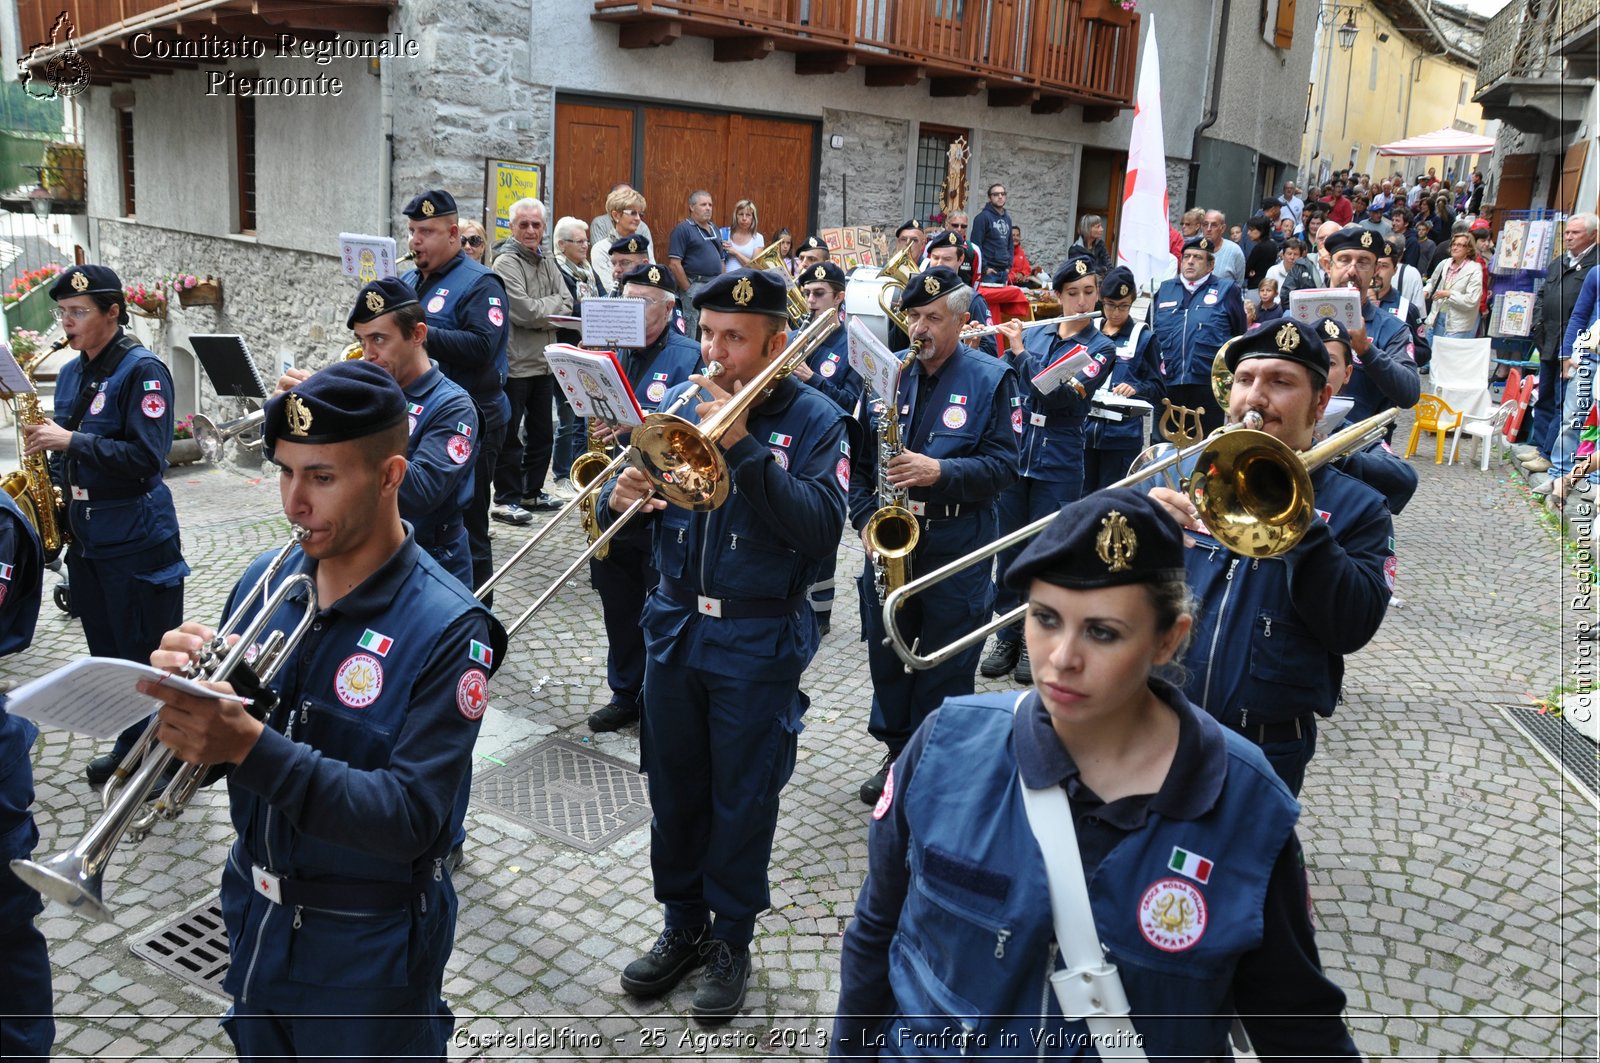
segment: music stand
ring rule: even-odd
[[[254,361],[241,335],[229,334],[198,334],[190,336],[190,342],[218,396],[243,401],[247,399],[266,400],[267,392]]]

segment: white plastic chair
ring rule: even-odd
[[[1506,400],[1488,417],[1464,416],[1463,421],[1453,433],[1450,457],[1450,464],[1455,463],[1462,436],[1466,435],[1476,441],[1480,470],[1487,471],[1489,465],[1491,453],[1500,449],[1495,443],[1502,443],[1508,452],[1511,444],[1505,440],[1502,430],[1505,423],[1516,411],[1518,404],[1516,400]]]
[[[1467,339],[1442,337],[1434,340],[1428,391],[1442,399],[1452,408],[1461,412],[1465,418],[1484,419],[1491,417],[1495,410],[1488,383],[1489,367],[1492,361],[1491,339],[1485,338]]]

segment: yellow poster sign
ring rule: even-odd
[[[486,159],[486,174],[485,201],[492,208],[492,218],[487,219],[491,246],[510,236],[510,206],[522,198],[542,198],[544,165],[539,163],[492,159]]]

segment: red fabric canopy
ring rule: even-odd
[[[1494,151],[1495,141],[1489,138],[1450,128],[1438,130],[1379,146],[1378,151],[1379,156],[1410,156],[1414,157],[1437,156],[1472,155],[1488,153]]]

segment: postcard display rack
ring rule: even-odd
[[[1508,211],[1497,241],[1493,258],[1489,264],[1491,292],[1487,334],[1491,338],[1496,360],[1502,363],[1531,366],[1537,363],[1536,341],[1532,333],[1537,295],[1552,257],[1561,247],[1561,234],[1566,215],[1550,210]]]

